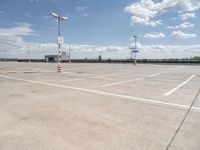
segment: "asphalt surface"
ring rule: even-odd
[[[165,150],[174,135],[175,136],[169,148],[171,150],[200,150],[200,96],[197,94],[200,88],[200,66],[166,65],[150,65],[116,64],[62,64],[62,73],[57,73],[57,64],[51,63],[30,63],[8,62],[0,62],[0,150]],[[196,101],[186,117],[187,112],[196,96]],[[176,136],[175,133],[180,126]],[[186,116],[182,125],[181,123]]]

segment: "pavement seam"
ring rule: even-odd
[[[174,134],[170,140],[166,148],[164,149],[166,150],[170,150],[168,149],[172,146],[171,145],[173,142],[180,129],[185,121],[188,115],[191,110],[193,105],[194,105],[195,102],[198,98],[200,94],[200,88],[196,95],[189,108],[183,118],[180,124],[176,130]]]

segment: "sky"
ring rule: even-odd
[[[129,48],[134,46],[133,34],[137,36],[137,40],[138,58],[149,58],[153,59],[170,58],[187,58],[200,55],[200,0],[0,0],[0,57],[23,58],[27,58],[28,48],[32,58],[44,58],[44,55],[54,54],[58,54],[58,47],[56,43],[57,37],[57,20],[49,14],[53,12],[59,15],[68,17],[68,19],[61,22],[61,34],[64,38],[65,44],[62,45],[62,51],[68,52],[68,46],[71,42],[71,58],[98,58],[99,54],[104,59],[126,59],[131,57]]]

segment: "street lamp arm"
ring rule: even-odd
[[[133,38],[136,39],[137,39],[137,36],[133,35]]]
[[[69,18],[67,17],[61,17],[61,20],[67,20]]]
[[[52,13],[49,14],[56,18],[62,20],[67,20],[69,18],[64,16],[62,17],[57,14],[52,12]]]
[[[59,16],[58,15],[54,13],[50,13],[50,15],[52,15],[54,17],[58,18]]]

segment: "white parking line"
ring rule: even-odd
[[[191,80],[197,75],[194,74],[191,76],[186,80],[174,88],[167,92],[162,95],[169,96],[170,95],[183,86]]]
[[[75,73],[73,72],[69,72],[65,71],[61,73],[68,74]]]
[[[150,78],[160,75],[160,73],[156,73],[158,74],[153,74],[146,77],[149,78]]]
[[[123,81],[112,83],[103,85],[100,87],[106,87],[120,84],[131,82],[140,80],[144,80],[146,78],[136,78],[134,79]],[[156,73],[158,74],[153,74],[146,76],[150,78],[160,75],[160,73]]]
[[[161,106],[171,108],[173,108],[185,110],[189,109],[189,106],[185,105],[176,104],[172,103],[168,103],[154,100],[149,99],[141,98],[130,96],[119,94],[107,92],[100,91],[87,89],[83,88],[74,87],[70,86],[61,85],[50,83],[36,81],[13,77],[2,75],[0,75],[0,77],[1,77],[14,80],[26,82],[36,84],[49,86],[62,88],[75,90],[84,92],[96,94],[100,95],[113,96],[111,97],[123,98],[125,100],[136,102],[140,102],[153,105]],[[200,112],[200,108],[198,107],[192,107],[192,110],[198,112]]]
[[[136,79],[129,80],[118,82],[107,84],[100,86],[102,87],[106,87],[120,84],[131,82],[145,79],[146,78],[134,78]]]
[[[64,80],[61,82],[67,82],[80,81],[89,79],[102,78],[107,76],[111,76],[109,75],[99,75],[101,76],[97,76],[89,77],[81,78],[69,80]]]
[[[131,72],[125,72],[123,73],[119,73],[109,74],[94,76],[90,77],[86,77],[74,79],[68,80],[64,80],[61,82],[68,82],[81,81],[91,79],[100,78],[112,76],[115,76],[119,74],[127,74]]]

